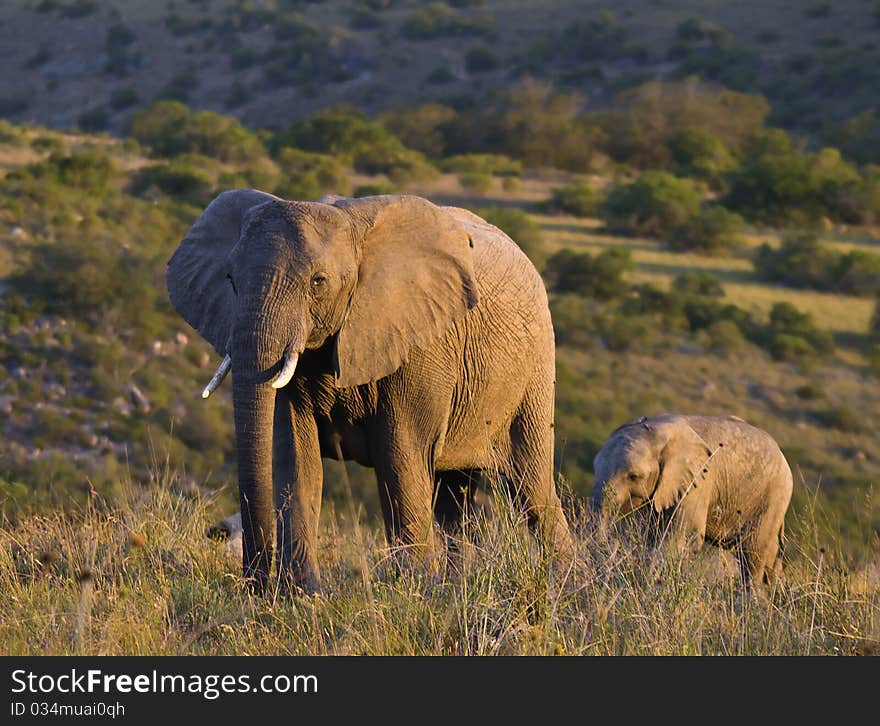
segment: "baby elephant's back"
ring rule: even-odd
[[[757,484],[762,483],[791,489],[791,472],[779,445],[769,433],[735,416],[714,417],[706,416],[687,416],[687,422],[703,439],[713,453],[708,466],[716,469],[715,474]]]

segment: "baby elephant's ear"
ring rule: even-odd
[[[242,223],[247,212],[256,206],[268,201],[281,201],[276,196],[252,189],[238,189],[223,192],[212,201],[189,230],[168,262],[166,279],[170,299],[175,310],[210,343],[221,356],[226,354],[226,346],[230,333],[234,303],[233,288],[227,279],[226,259],[229,252],[239,239]]]
[[[702,438],[684,421],[679,420],[662,424],[657,427],[656,434],[662,447],[659,456],[660,473],[657,486],[652,496],[652,500],[655,511],[660,512],[675,506],[701,473],[712,453]]]

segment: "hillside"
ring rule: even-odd
[[[876,113],[878,11],[874,2],[669,2],[658,0],[585,1],[185,0],[9,0],[0,7],[0,606],[0,637],[13,652],[188,653],[862,653],[876,650],[880,512],[880,118]],[[376,482],[368,469],[326,461],[321,553],[332,597],[268,604],[237,596],[237,565],[203,536],[206,526],[238,506],[230,386],[203,401],[199,395],[218,363],[217,355],[171,308],[165,286],[165,263],[187,229],[220,191],[245,186],[292,199],[410,193],[473,210],[512,236],[541,272],[550,297],[557,348],[555,477],[577,531],[578,565],[563,584],[555,580],[487,479],[462,560],[435,579],[395,571],[382,541]],[[583,507],[593,483],[592,459],[613,428],[629,419],[666,411],[737,415],[773,434],[792,466],[796,488],[786,523],[788,584],[769,605],[749,601],[735,578],[714,576],[725,559],[712,550],[689,565],[652,554],[626,521],[606,532]]]
[[[670,80],[693,74],[739,91],[762,94],[770,100],[774,123],[825,140],[840,137],[842,123],[860,117],[844,134],[868,141],[877,162],[876,90],[878,79],[877,10],[874,3],[861,1],[793,3],[786,0],[744,0],[735,4],[697,1],[624,0],[611,4],[594,0],[507,1],[461,0],[428,3],[412,0],[211,0],[176,1],[8,0],[0,11],[0,117],[57,127],[122,130],[136,107],[159,98],[175,98],[193,106],[235,115],[251,126],[280,126],[334,104],[349,103],[370,113],[435,101],[461,108],[481,105],[526,75],[546,79],[563,90],[577,92],[591,108],[605,107],[616,93],[649,80]]]
[[[164,264],[182,234],[216,190],[249,182],[239,174],[260,168],[257,186],[269,184],[267,174],[282,174],[269,188],[284,189],[284,167],[259,154],[246,162],[224,162],[194,155],[156,162],[133,142],[6,126],[0,150],[5,201],[0,211],[4,231],[0,275],[5,278],[0,335],[0,405],[3,413],[0,478],[7,517],[67,504],[93,490],[111,498],[126,477],[148,484],[164,477],[185,497],[223,489],[217,513],[227,513],[235,499],[231,406],[227,388],[205,402],[198,395],[216,364],[214,353],[170,310],[164,287]],[[775,434],[791,462],[799,484],[794,506],[801,509],[817,498],[827,507],[823,536],[855,560],[864,560],[875,546],[880,510],[870,491],[880,472],[880,443],[874,433],[880,422],[880,379],[872,375],[866,345],[874,303],[871,297],[840,295],[767,284],[757,276],[748,252],[769,239],[778,249],[780,233],[765,229],[745,231],[745,246],[714,257],[671,251],[655,239],[610,235],[597,219],[534,211],[571,175],[523,172],[514,186],[498,176],[482,192],[461,186],[467,175],[435,174],[401,187],[445,203],[452,202],[481,210],[525,244],[537,230],[530,252],[544,263],[552,300],[558,347],[557,464],[561,483],[583,497],[592,485],[592,458],[609,432],[623,420],[666,410],[737,414]],[[552,278],[554,253],[581,254],[609,249],[628,250],[632,260],[609,297],[588,290],[566,292]],[[764,336],[770,307],[781,301],[811,312],[815,331],[829,331],[832,353],[778,352]],[[706,274],[721,287],[685,300],[685,316],[696,302],[704,323],[673,316],[669,310],[633,310],[629,307],[650,289],[667,290],[672,305],[683,272]],[[833,249],[875,248],[870,227],[825,232],[821,242]],[[356,174],[342,165],[328,181],[338,189],[387,189],[387,177]],[[378,513],[371,473],[350,466],[356,492],[372,517]],[[328,499],[340,502],[339,469],[328,465]],[[722,320],[730,302],[745,317],[741,333]],[[498,210],[517,211],[532,227],[504,220]]]

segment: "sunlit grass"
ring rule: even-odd
[[[880,597],[877,561],[849,572],[835,553],[819,550],[804,526],[798,529],[804,541],[789,542],[788,582],[767,601],[745,591],[727,556],[712,548],[694,559],[649,551],[638,528],[625,523],[611,529],[601,527],[582,509],[570,514],[578,551],[573,565],[546,561],[506,497],[489,495],[485,509],[476,511],[466,526],[459,557],[445,561],[436,577],[411,564],[400,566],[377,529],[352,521],[351,514],[326,512],[319,542],[325,589],[321,596],[277,600],[248,596],[241,586],[237,563],[220,544],[205,539],[204,531],[211,519],[207,502],[179,498],[166,487],[133,487],[111,508],[97,501],[74,516],[58,514],[28,519],[0,528],[0,638],[6,654],[569,654],[820,654],[873,652],[880,636]]]
[[[748,251],[765,242],[775,245],[779,244],[778,235],[758,232],[745,236],[746,244],[740,254],[723,256],[703,256],[666,250],[659,241],[640,238],[630,238],[603,234],[601,221],[595,220],[536,215],[549,249],[553,251],[566,247],[595,254],[611,247],[624,247],[631,250],[635,268],[627,278],[634,283],[649,283],[667,289],[675,276],[686,271],[704,272],[720,278],[728,300],[743,308],[765,316],[776,302],[787,302],[812,315],[817,325],[836,333],[866,334],[875,306],[874,299],[773,285],[760,280],[755,273]],[[842,251],[856,248],[876,252],[868,242],[836,242],[830,237],[826,240]]]

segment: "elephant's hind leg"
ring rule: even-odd
[[[448,545],[455,547],[455,537],[460,537],[463,519],[471,508],[474,500],[474,489],[480,474],[479,470],[438,471],[433,510],[435,519],[446,536]]]
[[[552,386],[534,386],[527,391],[520,408],[511,423],[508,460],[503,472],[516,502],[526,514],[530,528],[536,533],[543,544],[560,553],[571,554],[573,547],[567,522],[555,489],[553,474],[553,403]]]

